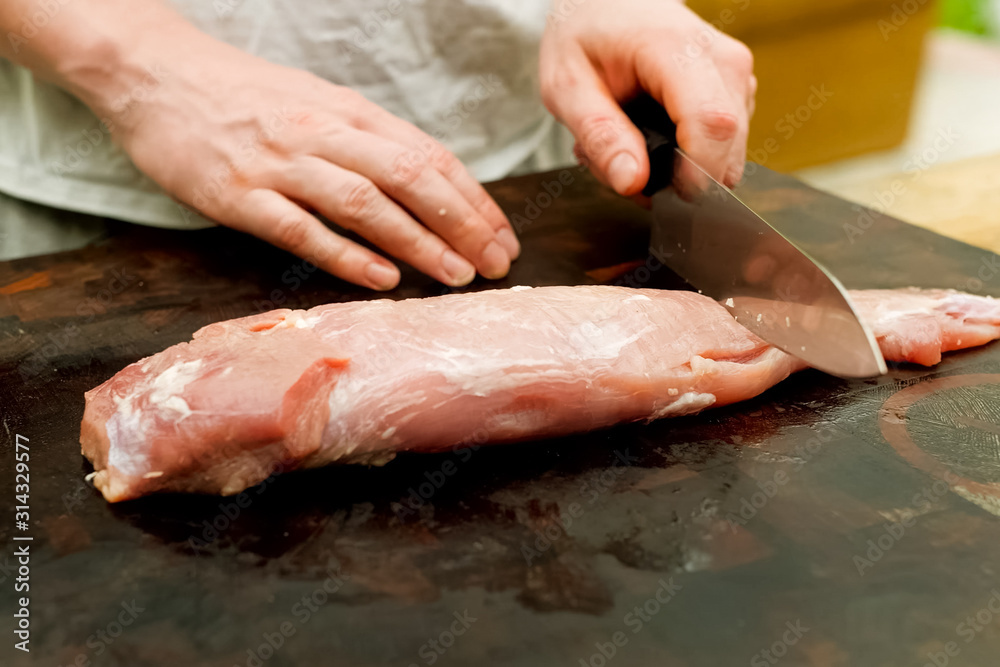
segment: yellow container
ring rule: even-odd
[[[899,145],[906,136],[925,37],[934,21],[934,0],[826,0],[821,3],[806,3],[799,0],[691,0],[688,5],[708,21],[747,44],[753,50],[759,86],[756,113],[750,129],[749,159],[783,172]]]

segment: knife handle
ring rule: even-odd
[[[642,192],[644,196],[651,196],[656,192],[669,186],[673,178],[675,150],[678,146],[676,135],[676,126],[663,106],[645,92],[622,106],[628,117],[644,136],[650,163],[650,177]]]

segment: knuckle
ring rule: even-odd
[[[540,77],[540,89],[542,102],[550,112],[556,115],[560,102],[566,98],[566,94],[578,87],[579,79],[571,69],[559,66],[546,68]]]
[[[341,209],[346,220],[355,224],[362,224],[377,213],[381,194],[374,184],[366,180],[359,180],[348,185],[343,194]]]
[[[595,114],[587,117],[581,122],[577,139],[583,158],[590,160],[597,160],[609,153],[623,133],[625,129],[615,118],[600,114]]]
[[[331,101],[331,106],[339,116],[362,117],[368,106],[368,100],[358,91],[348,86],[333,85],[331,90],[331,83],[324,79],[313,75],[314,79],[312,90],[316,95],[325,97]]]
[[[466,215],[457,220],[449,230],[449,235],[457,240],[473,239],[479,236],[485,236],[482,232],[484,228],[478,216],[472,215]],[[484,249],[488,242],[488,240],[482,244]],[[488,236],[492,237],[492,233]]]
[[[323,261],[323,266],[331,273],[343,279],[350,280],[347,270],[347,263],[346,258],[347,248],[346,244],[339,243],[332,245],[326,249]]]
[[[444,245],[435,235],[428,233],[419,233],[408,244],[408,252],[415,262],[423,265],[432,263],[437,261],[445,249]]]
[[[430,149],[428,157],[428,162],[441,173],[447,175],[453,174],[463,168],[457,157],[449,150],[439,143],[435,142]]]
[[[393,160],[392,165],[386,177],[386,187],[394,194],[412,187],[417,180],[423,175],[428,163],[427,156],[428,151],[412,150],[403,151]]]
[[[725,48],[724,57],[729,65],[748,75],[752,73],[754,68],[754,55],[750,48],[742,42],[728,37],[723,43]]]
[[[280,246],[287,249],[296,249],[305,247],[310,236],[310,221],[305,214],[296,214],[294,213],[283,216],[278,223],[277,232],[277,239]]]
[[[704,131],[705,135],[712,140],[724,142],[733,140],[737,136],[740,127],[737,115],[729,110],[713,107],[707,107],[699,111],[697,121]]]
[[[503,212],[498,210],[493,200],[487,192],[481,187],[476,187],[470,194],[469,204],[477,211],[481,212],[482,214],[494,217],[498,215],[503,216]]]

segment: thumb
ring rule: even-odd
[[[575,66],[572,74],[564,71],[555,84],[543,88],[543,98],[548,108],[575,136],[577,157],[603,182],[622,195],[629,196],[639,193],[648,181],[649,165],[645,141],[640,131],[632,124],[593,67],[588,63]],[[565,61],[560,67],[571,67]]]

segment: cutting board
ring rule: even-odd
[[[12,598],[14,535],[31,540],[31,654],[13,650],[8,613],[0,657],[2,665],[184,665],[289,667],[295,665],[655,665],[688,667],[740,665],[879,666],[935,664],[996,665],[1000,637],[1000,344],[950,355],[933,370],[901,365],[879,380],[845,381],[811,371],[799,373],[755,400],[689,417],[630,425],[566,438],[437,455],[402,455],[383,468],[345,466],[279,476],[235,498],[161,496],[110,506],[83,479],[90,469],[78,452],[83,393],[132,362],[186,339],[202,325],[279,306],[297,308],[375,296],[316,271],[287,254],[227,229],[175,232],[120,224],[105,241],[82,250],[0,264],[1,490],[13,496],[15,437],[30,444],[30,523],[26,532],[0,521],[3,597]],[[738,192],[854,288],[917,285],[1000,295],[996,256],[810,189],[790,178],[757,168]],[[469,290],[528,285],[615,283],[649,286],[683,286],[647,253],[648,214],[572,169],[500,181],[488,187],[517,225],[525,250],[506,281],[474,283]],[[450,291],[411,271],[390,298],[429,296]]]

